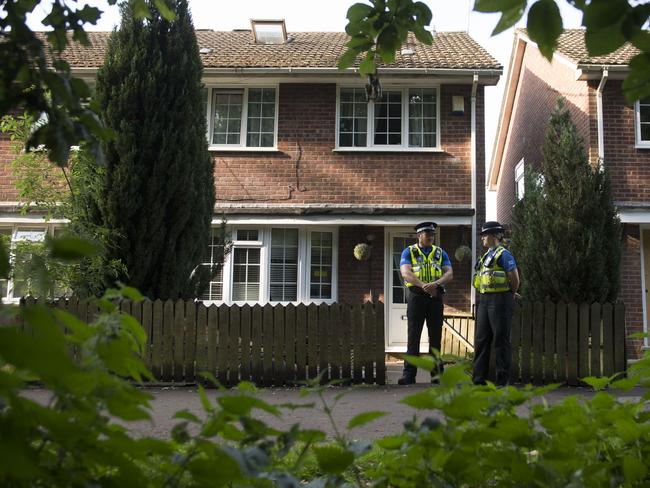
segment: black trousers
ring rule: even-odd
[[[492,341],[493,342],[496,356],[496,384],[500,386],[506,385],[510,378],[511,356],[511,324],[514,307],[514,298],[511,292],[480,294],[477,310],[475,337],[475,353],[473,367],[473,383],[478,384],[484,384],[488,377]]]
[[[441,344],[444,304],[440,294],[435,299],[422,291],[421,294],[409,290],[407,300],[408,337],[407,342],[407,354],[415,356],[419,355],[420,351],[420,342],[424,324],[426,320],[429,338],[429,351],[433,348],[440,350]],[[411,378],[415,378],[418,369],[405,361],[404,365],[403,376]],[[432,371],[432,375],[442,373],[442,364],[438,364],[438,368]]]

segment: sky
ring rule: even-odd
[[[250,28],[250,19],[285,19],[287,32],[314,31],[345,31],[347,10],[356,0],[188,0],[196,29],[226,30]],[[468,31],[471,36],[502,64],[504,71],[497,87],[486,87],[486,141],[486,168],[489,167],[514,34],[514,27],[492,38],[491,33],[499,18],[499,14],[487,14],[471,12],[474,0],[423,0],[433,13],[432,27],[437,31]],[[119,23],[119,14],[117,6],[109,6],[105,0],[77,1],[78,5],[88,4],[100,8],[104,13],[96,26],[87,25],[87,30],[110,30]],[[580,27],[581,13],[563,0],[558,0],[565,28]],[[45,14],[46,7],[38,6],[28,22],[32,29],[42,30],[41,20]],[[487,220],[494,219],[496,215],[494,192],[487,192]],[[525,17],[515,27],[525,27]]]

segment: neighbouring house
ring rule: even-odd
[[[509,223],[514,204],[524,194],[523,167],[541,162],[541,149],[549,117],[560,96],[564,98],[585,145],[590,161],[595,165],[601,161],[610,169],[615,203],[624,226],[620,298],[626,305],[626,334],[647,331],[650,318],[647,287],[650,270],[650,98],[629,104],[622,94],[622,84],[629,72],[629,62],[639,51],[628,43],[609,55],[591,57],[587,54],[584,29],[569,29],[560,36],[557,50],[550,63],[542,56],[536,44],[529,39],[525,30],[517,30],[515,36],[494,150],[488,177],[488,189],[497,191],[497,219]],[[648,341],[627,338],[628,357],[637,358]]]
[[[430,47],[410,37],[392,65],[380,65],[378,73],[383,93],[381,99],[367,101],[365,83],[355,67],[341,72],[336,66],[348,37],[343,33],[321,32],[286,33],[284,22],[252,22],[252,29],[224,32],[196,31],[204,66],[209,145],[214,161],[217,199],[214,215],[215,232],[225,215],[233,244],[222,273],[201,299],[218,303],[359,303],[377,299],[385,304],[387,351],[406,350],[406,299],[399,271],[400,252],[414,240],[413,225],[426,219],[439,223],[438,240],[453,260],[455,279],[448,288],[447,311],[461,313],[471,312],[472,296],[470,284],[472,257],[456,260],[454,251],[463,246],[476,252],[476,229],[485,220],[484,87],[497,84],[503,67],[465,32],[437,32]],[[24,232],[48,227],[38,215],[15,215],[17,192],[12,186],[7,150],[0,148],[1,208],[0,225],[19,240]],[[91,47],[73,46],[65,53],[74,73],[92,82],[103,59],[109,32],[90,32]],[[371,244],[370,259],[358,261],[352,252],[358,243]],[[7,300],[17,296],[12,283],[4,289]]]

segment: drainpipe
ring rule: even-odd
[[[474,211],[472,219],[471,263],[473,265],[476,258],[477,242],[476,243],[477,221],[477,188],[476,165],[477,161],[476,152],[476,97],[479,76],[474,73],[472,82],[471,101],[471,154],[470,158],[471,170],[471,206]],[[471,288],[471,305],[473,310],[476,299],[476,292],[473,286]]]
[[[604,131],[603,108],[603,104],[602,100],[604,88],[608,78],[608,68],[604,68],[602,74],[601,80],[597,89],[597,121],[598,143],[598,152],[599,164],[603,164],[604,158]]]

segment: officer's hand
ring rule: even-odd
[[[432,297],[436,297],[438,293],[438,289],[436,284],[431,283],[426,283],[423,288],[425,292],[429,294]]]
[[[513,294],[514,298],[516,299],[520,299],[522,298],[520,294],[516,292],[514,293]]]

